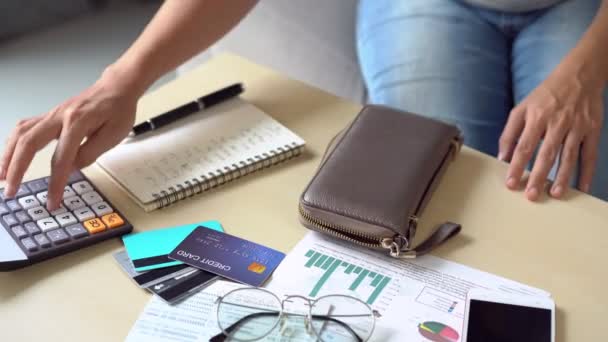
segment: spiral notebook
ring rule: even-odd
[[[299,155],[302,151],[306,142],[298,136],[253,105],[239,98],[236,98],[202,111],[170,125],[140,136],[130,137],[98,159],[97,164],[106,172],[146,211],[162,208],[221,185],[256,171],[282,162]]]

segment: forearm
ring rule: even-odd
[[[592,23],[570,55],[571,59],[575,60],[580,67],[580,71],[584,74],[584,78],[599,83],[600,86],[605,86],[608,82],[608,0],[603,0],[601,6],[596,15]]]
[[[133,91],[142,94],[153,82],[217,41],[239,22],[257,2],[257,0],[235,0],[231,1],[217,0],[167,0],[133,45],[112,65],[103,74],[117,79]]]

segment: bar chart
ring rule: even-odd
[[[379,273],[311,249],[305,253],[306,260],[305,267],[310,269],[315,268],[322,270],[321,276],[314,285],[309,294],[310,297],[316,297],[327,283],[335,279],[341,283],[350,291],[365,293],[369,294],[366,301],[369,305],[373,305],[391,281],[391,277]]]

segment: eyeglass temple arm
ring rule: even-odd
[[[213,337],[208,341],[213,342],[224,342],[228,336],[224,333],[230,334],[234,330],[240,325],[245,323],[249,320],[262,317],[275,316],[279,315],[279,312],[262,312],[258,313],[255,313],[245,316],[237,321],[227,328],[225,329],[225,333],[223,332]],[[313,315],[312,318],[315,319],[329,321],[336,323],[340,325],[350,332],[356,338],[358,342],[363,342],[363,341],[350,326],[343,322],[334,318],[328,316],[318,315]]]

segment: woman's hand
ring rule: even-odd
[[[120,74],[109,68],[97,82],[77,96],[65,102],[46,114],[21,121],[10,135],[0,162],[0,179],[6,180],[5,196],[10,197],[14,196],[30,163],[36,153],[54,139],[59,139],[51,162],[51,177],[49,185],[47,208],[53,210],[59,207],[65,185],[71,172],[91,164],[103,153],[121,141],[130,131],[134,122],[137,102],[141,92],[122,78]]]
[[[580,159],[580,169],[578,181],[578,189],[589,192],[596,164],[600,134],[603,118],[602,92],[605,85],[603,81],[592,68],[586,68],[574,58],[566,58],[549,77],[525,98],[518,106],[513,109],[500,139],[498,159],[510,161],[506,184],[511,189],[517,188],[526,167],[532,158],[539,145],[538,153],[526,186],[525,194],[528,199],[534,201],[540,197],[548,175],[555,161],[559,158],[559,169],[549,193],[554,197],[559,198],[563,195]]]

